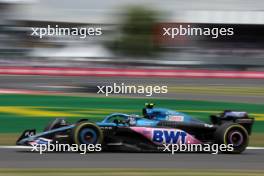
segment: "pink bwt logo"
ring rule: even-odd
[[[184,131],[176,129],[157,128],[141,127],[131,127],[131,129],[141,134],[150,140],[157,144],[200,144],[201,142],[189,134]]]

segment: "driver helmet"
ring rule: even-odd
[[[155,105],[154,103],[145,103],[145,108],[143,108],[143,114],[144,118],[151,119],[155,118],[154,117],[150,115],[148,111],[151,111]]]

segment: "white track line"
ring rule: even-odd
[[[0,149],[32,149],[32,147],[30,146],[0,146]],[[254,147],[250,146],[246,148],[249,150],[264,150],[264,147]]]
[[[247,149],[252,150],[263,150],[264,148],[264,147],[247,147]]]
[[[0,146],[0,149],[30,149],[33,147],[29,146]]]

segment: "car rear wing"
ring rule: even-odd
[[[212,115],[210,116],[212,124],[216,125],[220,125],[227,122],[232,122],[237,123],[243,126],[248,132],[248,134],[251,134],[252,128],[254,122],[254,118],[249,116],[247,112],[243,112],[227,110],[222,113],[216,115]]]

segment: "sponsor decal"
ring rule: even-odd
[[[167,119],[170,121],[184,121],[184,116],[171,116]]]
[[[31,142],[28,143],[31,145],[43,145],[41,144],[46,145],[47,145],[47,144],[52,142],[52,140],[50,139],[43,138],[39,138]]]
[[[186,136],[187,136],[186,132],[177,130],[154,130],[153,133],[152,141],[155,142],[159,143],[163,143],[170,144],[170,143],[174,144],[178,143],[185,144],[186,140]]]
[[[201,142],[189,134],[184,131],[177,129],[156,128],[142,127],[131,127],[132,130],[136,132],[141,134],[148,139],[159,145],[164,144],[200,144]]]

